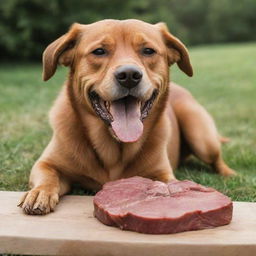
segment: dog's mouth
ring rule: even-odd
[[[125,142],[134,142],[138,140],[141,136],[143,132],[143,120],[148,116],[149,112],[152,107],[158,93],[158,90],[155,89],[150,97],[147,101],[143,102],[137,98],[132,96],[127,96],[123,98],[113,101],[105,101],[94,91],[89,92],[89,97],[92,105],[97,115],[106,123],[110,125],[115,135],[120,141]]]

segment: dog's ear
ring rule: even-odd
[[[71,27],[68,32],[50,44],[45,50],[43,54],[43,80],[46,81],[51,78],[54,74],[56,70],[58,64],[61,64],[65,66],[70,66],[73,60],[74,56],[74,49],[77,42],[79,38],[79,35],[82,29],[83,25],[76,23],[71,26]]]
[[[193,76],[193,70],[191,65],[189,56],[188,51],[184,44],[177,38],[170,33],[165,23],[160,22],[155,25],[160,29],[165,43],[167,47],[168,55],[168,64],[171,65],[177,62],[177,64],[181,70],[189,76]]]

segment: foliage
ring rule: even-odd
[[[11,58],[30,58],[39,59],[43,50],[48,44],[66,31],[73,22],[88,23],[107,18],[123,19],[130,18],[135,18],[154,23],[161,21],[166,22],[170,27],[172,32],[179,37],[187,44],[191,45],[207,43],[212,43],[234,41],[247,41],[256,39],[256,33],[252,33],[256,26],[256,0],[143,0],[108,0],[27,0],[0,0],[0,45],[1,49],[0,56]]]

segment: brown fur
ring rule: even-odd
[[[59,197],[67,193],[70,189],[72,183],[79,182],[87,189],[100,189],[105,182],[116,179],[138,175],[167,182],[175,178],[173,173],[182,158],[192,153],[206,163],[211,164],[221,175],[231,175],[235,173],[222,161],[220,139],[212,119],[206,111],[193,97],[187,90],[173,83],[169,84],[169,66],[176,62],[182,71],[191,77],[193,73],[186,47],[175,37],[171,34],[163,23],[153,25],[135,20],[116,21],[112,20],[106,20],[88,25],[74,24],[67,33],[48,46],[43,55],[44,70],[43,75],[44,80],[51,79],[59,63],[70,67],[70,73],[50,113],[50,121],[54,132],[51,141],[32,169],[30,180],[31,190],[22,197],[20,205],[27,214],[45,214],[53,210],[58,201]],[[112,81],[113,73],[117,67],[127,63],[137,64],[144,72],[146,93],[142,97],[147,98],[155,87],[160,91],[149,115],[144,122],[144,131],[142,137],[134,143],[120,143],[112,136],[112,132],[109,128],[95,113],[88,98],[88,91],[93,87],[105,100],[113,100],[112,92],[114,85]],[[155,48],[158,52],[155,56],[148,58],[140,56],[138,52],[139,47],[145,44]],[[92,56],[91,51],[100,45],[106,47],[113,55],[103,58]]]

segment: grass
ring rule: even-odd
[[[213,116],[221,134],[231,138],[231,142],[223,146],[223,155],[228,165],[237,171],[239,175],[233,178],[223,178],[195,159],[176,171],[176,176],[180,179],[190,179],[205,185],[212,186],[230,196],[233,200],[244,201],[256,201],[256,159],[255,155],[256,135],[255,131],[256,123],[255,105],[256,93],[255,83],[256,79],[255,65],[256,53],[256,44],[236,44],[232,45],[226,45],[197,47],[190,50],[193,65],[195,73],[194,78],[188,78],[175,67],[172,70],[172,80],[188,88]],[[66,69],[60,68],[54,78],[47,83],[43,83],[41,79],[41,64],[8,64],[1,64],[0,73],[0,139],[0,190],[27,190],[28,178],[31,167],[47,144],[51,136],[51,131],[48,124],[47,114],[65,78]]]

